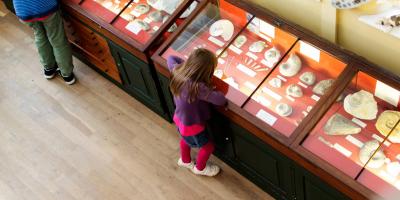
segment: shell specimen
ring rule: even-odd
[[[399,125],[395,127],[396,123],[400,120],[400,111],[388,110],[383,112],[382,112],[378,118],[375,125],[376,128],[383,136],[387,136],[390,132],[389,140],[392,142],[396,143],[400,143],[400,125]]]
[[[149,12],[150,8],[147,4],[138,4],[134,9],[134,11],[140,14],[144,14],[148,12]]]
[[[360,90],[360,91],[353,94],[350,94],[345,97],[344,102],[344,108],[346,112],[360,119],[371,120],[375,119],[378,111],[377,103],[374,98],[372,94],[366,91],[362,90]]]
[[[234,30],[234,26],[231,21],[224,19],[222,19],[217,21],[212,24],[209,30],[210,35],[215,36],[213,37],[221,36],[226,41],[227,41],[233,36]]]
[[[233,44],[237,47],[240,48],[247,42],[247,37],[243,35],[239,35],[241,36],[238,36],[235,40]]]
[[[325,79],[327,80],[323,80],[317,83],[314,87],[312,91],[313,91],[313,93],[320,95],[324,95],[332,85],[334,83],[334,79]]]
[[[226,58],[228,55],[227,51],[224,51],[222,54],[220,53],[224,50],[222,49],[218,49],[216,52],[217,56],[218,55],[221,54],[221,55],[219,56],[222,58]]]
[[[253,43],[252,43],[249,48],[249,51],[256,53],[262,52],[266,46],[266,43],[263,41],[257,41]]]
[[[288,86],[286,90],[286,94],[290,96],[296,97],[298,98],[303,96],[303,93],[301,87],[295,84],[292,84]]]
[[[290,56],[286,62],[281,64],[279,67],[279,71],[283,76],[290,77],[294,76],[299,72],[301,68],[301,63],[302,65],[300,58],[294,53],[290,55]]]
[[[141,27],[142,30],[146,31],[150,29],[150,27],[148,23],[144,22],[144,21],[139,19],[135,19],[133,22],[137,24]]]
[[[279,103],[275,108],[275,112],[276,111],[278,115],[285,117],[289,116],[291,115],[293,111],[291,106],[287,104],[283,103]]]
[[[279,88],[282,87],[282,80],[278,78],[273,78],[268,82],[269,84],[270,85],[275,88]]]
[[[369,162],[367,167],[374,168],[379,168],[385,163],[385,159],[386,157],[383,151],[382,150],[378,150],[375,154],[374,157],[373,155],[375,151],[379,148],[379,143],[377,140],[373,140],[371,141],[365,142],[363,146],[361,148],[359,154],[359,158],[361,162],[361,163],[366,164],[370,158],[372,159]],[[373,157],[371,158],[372,155]]]
[[[271,48],[264,53],[264,57],[266,61],[274,63],[278,62],[281,56],[281,54],[279,50],[274,47]]]
[[[369,0],[331,0],[331,4],[336,8],[341,9],[350,9],[358,7],[364,4],[369,2]]]
[[[147,16],[153,21],[156,22],[161,22],[163,19],[162,12],[158,11],[154,11],[152,12]]]
[[[304,72],[300,77],[301,82],[305,83],[305,84],[310,86],[314,84],[316,80],[316,77],[314,73],[312,72]]]
[[[345,135],[356,134],[360,132],[361,132],[361,128],[359,127],[350,120],[341,115],[336,113],[328,120],[323,129],[327,135]]]

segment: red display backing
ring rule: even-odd
[[[100,17],[102,19],[106,22],[109,23],[113,22],[111,21],[120,13],[115,13],[102,6],[100,3],[96,2],[93,0],[85,0],[81,5],[81,7],[94,16]],[[120,6],[119,7],[119,11],[123,11],[122,10],[129,2],[129,0],[121,0]]]

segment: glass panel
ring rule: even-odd
[[[250,100],[245,104],[244,109],[254,115],[267,124],[271,126],[285,136],[289,137],[308,114],[316,103],[347,65],[331,55],[303,41],[299,41],[283,59],[279,66],[275,68],[267,78],[252,96]]]
[[[373,121],[376,130],[374,138],[380,141],[385,137],[385,140],[379,149],[366,165],[364,170],[356,181],[358,181],[382,197],[394,199],[400,195],[400,126],[399,122],[400,118],[399,104],[400,98],[400,91],[389,86],[379,81],[376,81],[374,93],[375,97],[378,102],[383,108],[379,113],[377,119]]]
[[[386,136],[390,133],[390,129],[377,128],[377,124],[380,116],[388,110],[398,110],[398,106],[399,97],[393,99],[393,93],[386,93],[383,88],[388,88],[387,85],[372,77],[363,72],[358,72],[342,94],[343,100],[340,97],[337,102],[333,104],[329,110],[302,144],[307,149],[314,153],[348,175],[354,178],[359,174],[364,166],[370,159],[372,155],[380,146]],[[374,168],[380,168],[385,161],[383,152],[379,152],[371,161],[368,165]],[[385,142],[383,146],[390,145],[390,142]]]
[[[115,21],[112,25],[142,44],[146,44],[159,29],[168,19],[175,11],[179,7],[183,1],[179,0],[166,1],[166,0],[155,1],[155,3],[149,3],[150,5],[147,4],[148,0],[139,0],[131,3],[124,11]],[[197,7],[198,3],[197,1],[194,1],[188,9],[188,11],[183,13],[182,16],[166,31],[169,33],[173,32],[193,10]]]
[[[70,2],[76,4],[78,4],[82,1],[80,0],[65,0],[63,1]]]
[[[218,66],[215,72],[215,76],[221,79],[230,86],[225,97],[241,107],[244,103],[276,65],[297,40],[295,36],[281,30],[268,23],[257,18],[253,18],[251,22],[220,57]]]
[[[208,2],[208,4],[185,29],[162,55],[162,57],[166,59],[171,55],[175,55],[185,59],[194,49],[202,47],[202,48],[206,48],[214,52],[224,47],[228,44],[227,41],[236,35],[247,23],[246,12],[230,4],[220,0],[220,6]]]
[[[84,0],[82,4],[81,3],[81,7],[91,14],[98,17],[109,23],[124,9],[130,1],[131,0]]]

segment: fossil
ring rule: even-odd
[[[292,84],[288,86],[286,90],[286,94],[290,96],[296,97],[298,98],[303,96],[303,93],[301,87],[295,84]]]
[[[135,19],[133,22],[138,24],[141,28],[142,30],[146,31],[150,29],[150,28],[149,24],[140,19]]]
[[[279,103],[275,108],[275,112],[276,111],[278,115],[285,117],[289,116],[291,115],[293,111],[291,106],[287,104],[283,103]]]
[[[222,54],[221,55],[220,57],[222,58],[226,58],[228,55],[227,51],[225,51],[221,54],[221,52],[224,50],[222,49],[218,49],[216,52],[217,55]]]
[[[233,44],[237,47],[240,48],[247,42],[247,37],[243,35],[239,35],[241,36],[238,36],[235,40]]]
[[[279,72],[283,75],[287,77],[292,77],[296,75],[300,70],[301,68],[301,64],[302,64],[300,59],[295,53],[291,54],[287,61],[283,63],[279,66]]]
[[[332,85],[334,83],[334,79],[325,79],[327,80],[323,80],[317,83],[314,87],[312,91],[313,91],[313,93],[320,95],[324,95]]]
[[[336,8],[341,9],[350,9],[358,7],[364,4],[369,2],[369,0],[331,0],[331,4]]]
[[[360,90],[360,91],[353,94],[350,94],[345,97],[343,105],[346,112],[352,115],[357,118],[367,120],[371,120],[375,119],[378,111],[377,103],[374,98],[372,94],[364,90]]]
[[[147,16],[153,21],[156,22],[161,22],[163,19],[162,12],[158,11],[154,11],[152,12]]]
[[[148,12],[149,12],[150,8],[147,4],[138,4],[134,9],[134,11],[140,14],[144,14]]]
[[[271,48],[264,53],[264,57],[266,61],[273,63],[274,63],[278,62],[281,56],[281,54],[279,50],[274,47]]]
[[[234,30],[234,26],[231,21],[224,19],[222,19],[217,21],[212,24],[209,30],[210,35],[215,36],[213,37],[221,36],[226,41],[227,41],[233,36]]]
[[[270,85],[275,88],[279,88],[282,87],[282,80],[278,78],[273,78],[268,82],[269,84]]]
[[[352,121],[337,113],[330,117],[330,118],[325,125],[323,129],[327,135],[345,135],[356,134],[360,132],[361,132],[361,128],[352,122]]]
[[[257,41],[253,43],[252,43],[249,48],[249,51],[256,53],[262,52],[267,45],[266,44],[264,41]]]
[[[314,73],[312,72],[304,72],[300,77],[301,82],[305,83],[305,84],[310,86],[314,84],[316,80],[316,77]]]
[[[396,143],[400,143],[400,123],[399,125],[395,127],[396,123],[400,120],[400,112],[398,111],[391,110],[387,110],[383,112],[382,112],[378,118],[375,125],[376,129],[385,137],[390,133],[389,140],[392,142]]]

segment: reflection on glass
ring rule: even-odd
[[[81,5],[84,9],[93,15],[101,18],[107,22],[110,23],[127,5],[130,1],[131,0],[84,0],[82,4]]]
[[[169,18],[181,4],[184,1],[178,0],[169,1],[163,0],[153,1],[141,0],[139,1],[135,1],[130,4],[113,23],[113,26],[120,30],[129,36],[142,44],[146,44],[159,29]],[[198,3],[195,1],[189,6],[188,10],[184,12],[180,18],[166,31],[168,32],[173,32],[182,21],[186,17],[195,9]]]
[[[171,55],[179,56],[184,59],[195,49],[200,48],[206,48],[217,53],[217,51],[223,48],[228,44],[227,42],[239,32],[247,23],[246,12],[228,3],[221,1],[219,6],[209,3],[202,11],[185,29],[177,38],[170,47],[163,53],[162,57],[166,59]]]
[[[373,171],[383,168],[388,161],[386,148],[393,145],[393,141],[384,141],[390,132],[392,128],[382,128],[381,124],[386,124],[385,119],[389,110],[398,110],[398,106],[399,96],[393,98],[394,92],[398,92],[382,82],[370,76],[363,72],[358,72],[352,81],[344,91],[337,101],[329,110],[302,144],[308,150],[317,155],[348,175],[354,178],[360,173],[364,166]],[[362,175],[363,179],[367,176]]]
[[[285,136],[289,137],[308,114],[321,97],[326,93],[334,81],[345,68],[346,64],[327,53],[318,49],[311,45],[302,41],[298,41],[295,45],[252,96],[248,103],[245,104],[244,109],[254,115],[267,124],[271,126]]]

